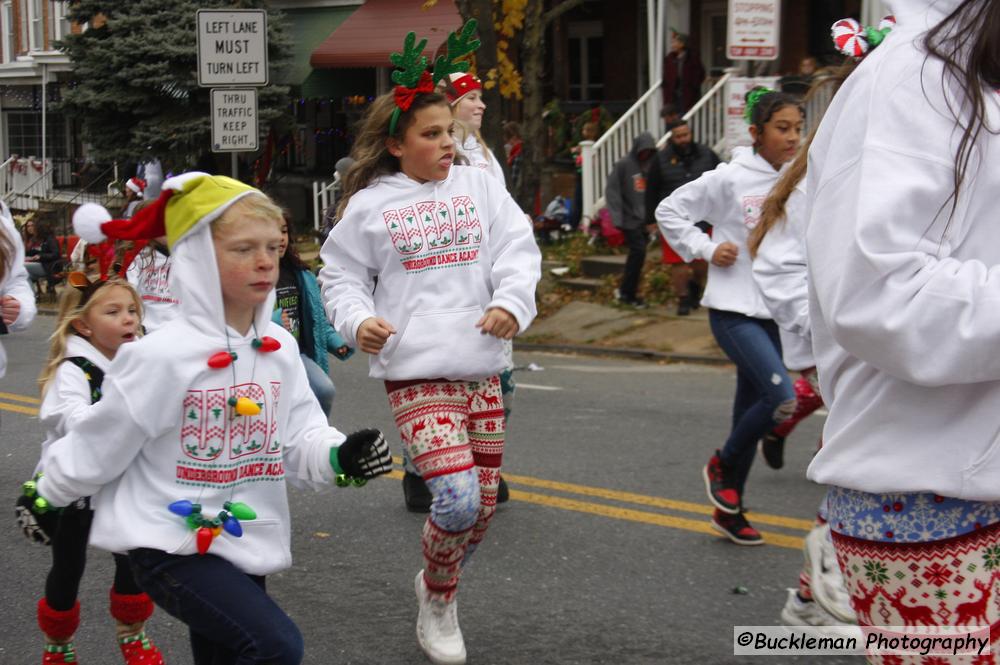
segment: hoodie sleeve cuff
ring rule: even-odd
[[[702,249],[700,253],[700,258],[701,258],[710,263],[711,263],[713,257],[716,250],[721,244],[715,242],[709,241]]]
[[[530,325],[533,320],[534,315],[526,311],[525,308],[510,300],[503,299],[491,301],[485,309],[499,308],[509,312],[516,320],[518,324],[518,330],[517,334],[523,333]]]

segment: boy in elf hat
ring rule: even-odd
[[[74,217],[74,228],[84,238],[97,243],[107,235],[131,240],[166,235],[173,259],[169,285],[180,301],[180,315],[162,327],[163,332],[123,347],[112,363],[103,384],[104,398],[63,438],[51,443],[51,460],[37,484],[36,510],[44,511],[90,495],[95,512],[90,543],[110,551],[128,553],[138,583],[155,602],[189,626],[195,665],[228,662],[294,665],[302,660],[303,642],[296,625],[265,592],[265,576],[291,566],[290,529],[285,479],[312,487],[336,479],[338,485],[359,484],[391,470],[390,455],[381,433],[370,429],[346,436],[329,425],[308,385],[295,340],[282,327],[271,322],[282,218],[280,209],[258,190],[226,177],[189,173],[168,179],[156,204],[141,209],[131,221],[114,220],[100,206],[83,206]]]

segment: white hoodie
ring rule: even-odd
[[[764,237],[752,265],[753,276],[771,316],[780,328],[783,357],[786,368],[798,371],[816,366],[812,352],[809,316],[809,299],[805,241],[805,216],[806,198],[804,183],[799,183],[786,202],[784,219],[773,226]]]
[[[255,330],[278,340],[282,348],[269,354],[252,349],[253,327],[245,337],[225,325],[218,271],[209,227],[204,222],[173,247],[170,289],[180,300],[180,316],[149,337],[121,346],[104,380],[102,400],[77,420],[66,436],[51,444],[38,492],[58,507],[90,494],[95,512],[90,544],[118,553],[143,546],[185,556],[196,553],[196,536],[183,519],[166,509],[170,503],[183,499],[202,504],[204,517],[212,519],[227,501],[244,502],[256,511],[258,519],[242,521],[243,536],[237,539],[224,531],[212,542],[210,553],[228,560],[248,574],[266,575],[291,565],[289,514],[285,478],[311,485],[333,479],[329,452],[346,438],[328,423],[309,387],[295,339],[279,325],[271,323],[274,293],[255,311]],[[229,396],[247,396],[263,405],[260,415],[230,418],[226,402]],[[227,331],[229,345],[239,358],[229,367],[214,370],[206,364],[211,355],[227,349]]]
[[[968,500],[1000,501],[1000,281],[1000,241],[996,204],[1000,187],[1000,136],[985,130],[978,137],[953,218],[949,219],[955,156],[960,134],[947,107],[958,108],[959,84],[944,76],[942,62],[924,54],[920,43],[925,31],[953,11],[960,0],[911,0],[895,3],[898,26],[846,81],[824,117],[811,149],[808,171],[809,205],[807,239],[813,338],[823,394],[830,411],[824,433],[824,445],[808,469],[813,481],[869,492],[929,492]],[[987,127],[1000,127],[1000,95],[984,87]]]
[[[319,275],[328,317],[347,343],[357,347],[357,329],[365,319],[379,315],[397,329],[380,353],[370,356],[370,377],[391,380],[443,378],[451,380],[477,380],[500,372],[505,366],[501,340],[482,333],[474,326],[488,308],[499,307],[513,314],[523,334],[536,314],[535,288],[540,276],[540,253],[522,212],[500,183],[477,168],[451,168],[447,179],[420,183],[401,173],[382,177],[352,197],[343,216],[323,246],[321,254],[325,267]]]
[[[39,419],[46,430],[46,438],[42,445],[41,457],[35,471],[44,471],[47,456],[51,443],[61,438],[75,428],[80,419],[92,405],[90,384],[83,370],[73,363],[64,361],[60,364],[48,385],[39,412]],[[112,362],[85,339],[72,334],[67,340],[65,358],[82,357],[88,360],[106,374]]]
[[[495,153],[490,152],[487,155],[487,150],[477,139],[475,135],[470,133],[464,140],[460,149],[461,154],[469,160],[469,166],[481,169],[496,178],[501,185],[506,186],[503,169]]]
[[[6,203],[0,202],[0,233],[6,234],[12,244],[14,251],[7,269],[7,276],[0,285],[0,299],[4,296],[13,296],[20,302],[20,308],[17,319],[8,327],[8,332],[16,332],[26,329],[33,321],[36,315],[36,305],[34,293],[24,264],[25,258],[24,246],[21,237],[16,228]],[[7,357],[3,347],[0,343],[0,379],[6,374]]]
[[[747,241],[748,233],[759,222],[761,206],[780,174],[765,159],[754,153],[751,148],[734,148],[731,163],[724,163],[695,180],[680,187],[658,204],[655,215],[660,229],[669,244],[686,262],[700,258],[709,262],[708,280],[701,304],[708,308],[740,313],[750,317],[770,319],[770,314],[753,279]],[[720,267],[711,263],[712,256],[720,244],[726,241],[736,244],[739,250],[736,262],[728,267]],[[713,224],[713,234],[711,238],[695,225],[699,220]]]
[[[165,324],[177,316],[179,310],[178,301],[170,292],[169,279],[171,264],[170,256],[148,245],[134,258],[126,273],[127,281],[135,287],[141,298],[143,307],[143,325],[147,333],[160,329]]]

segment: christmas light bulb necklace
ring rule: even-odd
[[[204,484],[200,487],[196,503],[185,499],[173,502],[167,507],[171,512],[185,519],[189,528],[196,531],[196,546],[199,554],[206,554],[215,537],[219,536],[223,530],[237,539],[244,533],[240,521],[256,520],[257,514],[250,506],[242,502],[232,502],[236,483],[230,486],[229,500],[224,502],[222,510],[213,518],[206,518],[202,513],[201,498],[205,488]],[[239,355],[231,349],[228,326],[225,327],[226,350],[213,354],[206,362],[211,369],[223,369],[227,366],[231,367],[233,395],[226,401],[231,410],[229,417],[231,421],[238,416],[255,416],[261,412],[261,406],[245,396],[236,397],[237,378],[235,363]],[[259,337],[255,320],[252,325],[255,334],[250,346],[259,353],[270,353],[281,348],[280,342],[269,336]],[[257,355],[253,357],[249,384],[253,384],[255,376]]]

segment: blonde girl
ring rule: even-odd
[[[50,460],[50,444],[70,431],[101,397],[103,377],[120,347],[137,339],[141,332],[141,302],[137,293],[128,283],[118,279],[90,283],[82,273],[71,273],[68,280],[71,287],[63,292],[55,331],[52,335],[48,359],[39,379],[43,399],[39,414],[47,434],[36,473],[43,473]],[[44,596],[37,603],[37,619],[45,640],[42,664],[77,662],[72,638],[79,624],[80,606],[77,596],[86,562],[86,553],[93,514],[88,499],[82,499],[51,515],[41,521],[51,543],[52,565],[46,579]],[[116,622],[117,639],[126,665],[163,664],[161,653],[144,634],[145,623],[153,611],[153,603],[135,582],[126,556],[114,553],[115,575],[110,592],[110,611]],[[27,513],[21,511],[22,517],[30,524]]]

